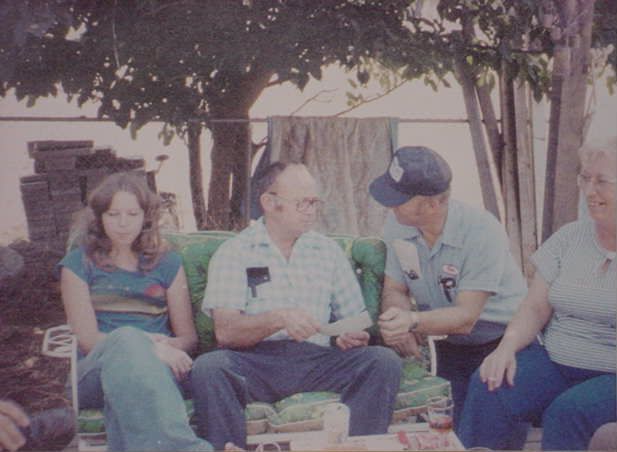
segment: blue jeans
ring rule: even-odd
[[[211,445],[206,441],[197,437],[190,427],[181,391],[169,367],[154,354],[151,340],[140,330],[130,327],[122,327],[113,331],[102,341],[95,346],[78,364],[78,393],[80,408],[103,408],[109,450],[114,451],[162,450],[187,451],[201,451],[212,450]]]
[[[568,367],[552,362],[543,346],[535,342],[517,354],[517,368],[513,387],[504,386],[493,392],[489,392],[486,385],[480,381],[478,371],[474,374],[469,386],[467,398],[457,433],[466,447],[488,447],[492,449],[522,449],[526,438],[518,434],[521,422],[541,420],[543,429],[542,450],[585,450],[595,430],[605,423],[616,420],[616,383],[615,374]]]
[[[350,407],[350,435],[385,433],[390,423],[396,395],[399,389],[402,365],[399,357],[390,349],[377,346],[364,347],[343,351],[335,347],[322,347],[309,342],[277,341],[265,341],[250,349],[239,351],[223,349],[203,354],[195,361],[191,375],[192,388],[199,431],[217,450],[222,449],[226,441],[231,441],[240,447],[246,448],[246,424],[244,409],[247,403],[257,401],[272,403],[298,392],[321,391],[333,391],[341,394],[341,401]]]

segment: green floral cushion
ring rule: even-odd
[[[442,378],[431,376],[425,367],[424,359],[420,360],[410,358],[404,360],[400,389],[397,395],[393,417],[393,422],[401,422],[410,420],[413,416],[426,412],[426,400],[433,396],[450,394],[450,383]],[[312,392],[292,395],[274,404],[275,415],[268,417],[268,430],[274,433],[319,430],[323,427],[322,417],[324,408],[328,403],[340,401],[339,395],[332,392]]]
[[[451,394],[450,382],[440,377],[430,375],[418,380],[407,380],[402,382],[396,398],[393,419],[393,423],[408,421],[415,415],[426,413],[426,401],[431,397]]]
[[[379,331],[376,323],[380,310],[380,305],[381,289],[383,285],[386,250],[385,244],[380,238],[366,237],[356,237],[345,235],[330,235],[330,237],[336,240],[343,249],[347,256],[357,276],[363,295],[365,305],[374,323],[372,327],[368,330],[372,336],[379,337]]]
[[[426,364],[423,357],[423,360],[419,360],[414,357],[404,358],[401,360],[403,361],[401,383],[408,381],[413,381],[421,379],[429,375]]]
[[[279,401],[274,404],[275,414],[268,418],[269,430],[276,433],[281,432],[320,430],[323,424],[322,420],[324,407],[330,403],[340,401],[338,393],[322,391],[324,392],[308,392],[295,394]]]
[[[272,405],[264,402],[254,402],[248,404],[245,410],[245,415],[248,420],[259,420],[266,419],[274,415],[275,415],[276,411]]]
[[[268,424],[268,419],[276,414],[275,410],[271,404],[260,402],[254,402],[247,405],[245,409],[247,435],[253,435],[267,432]]]
[[[247,405],[245,412],[247,423],[247,430],[249,434],[256,434],[266,432],[268,418],[274,416],[276,413],[272,405],[265,403],[258,402]],[[100,434],[105,432],[104,416],[102,410],[94,409],[81,409],[77,421],[79,434]],[[191,422],[191,424],[194,428],[194,408],[193,401],[189,399],[184,401],[187,415]]]
[[[101,410],[87,409],[83,409],[79,411],[79,415],[77,420],[78,430],[81,433],[86,433],[90,434],[95,433],[100,433],[105,431],[103,414]]]
[[[234,232],[222,231],[201,232],[177,234],[169,234],[165,237],[182,257],[184,269],[186,274],[193,311],[195,324],[199,339],[199,354],[212,350],[217,346],[214,334],[213,321],[209,316],[202,312],[201,307],[208,276],[207,268],[212,255],[225,240],[233,236]]]
[[[80,434],[98,434],[105,431],[104,418],[103,411],[98,409],[80,409],[77,421],[77,427]],[[189,419],[192,419],[194,414],[193,400],[187,399],[189,400],[184,400],[186,412]]]

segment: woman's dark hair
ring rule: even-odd
[[[155,267],[161,256],[167,249],[161,238],[158,226],[159,219],[160,197],[148,188],[145,177],[135,173],[125,172],[110,175],[89,195],[88,206],[85,210],[85,216],[77,226],[81,244],[85,249],[87,256],[98,266],[106,269],[115,267],[110,260],[111,242],[104,230],[102,219],[102,215],[110,208],[114,195],[119,192],[127,192],[133,194],[144,212],[144,220],[141,232],[132,244],[132,250],[140,256],[139,263],[139,270],[147,271]]]

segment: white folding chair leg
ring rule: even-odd
[[[77,348],[76,337],[72,332],[69,325],[64,324],[47,329],[44,336],[42,348],[42,354],[46,356],[60,358],[70,358],[70,376],[71,388],[72,406],[77,417],[79,407],[77,393]]]
[[[435,377],[437,373],[437,358],[436,353],[435,342],[447,338],[447,335],[429,335],[427,338],[429,348],[430,362],[430,374]]]
[[[72,405],[77,419],[79,413],[78,386],[77,375],[77,340],[75,335],[70,335],[72,336],[71,347],[71,360],[70,367],[71,389]]]

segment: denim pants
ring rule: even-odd
[[[497,346],[501,338],[499,338],[488,343],[477,345],[466,345],[454,344],[444,341],[436,341],[437,368],[437,375],[449,381],[451,385],[454,407],[453,418],[455,429],[458,425],[466,397],[468,385],[472,374],[479,366],[487,355],[491,353]]]
[[[265,341],[250,349],[240,351],[221,349],[201,355],[194,363],[191,375],[192,390],[199,431],[217,450],[222,449],[226,441],[231,441],[240,447],[246,448],[246,424],[244,409],[247,403],[257,401],[273,403],[297,392],[324,391],[333,391],[341,394],[341,401],[350,408],[350,435],[385,433],[390,423],[396,395],[399,389],[402,365],[399,357],[390,349],[377,346],[362,347],[344,351],[334,347],[325,347],[306,342],[282,341]]]
[[[80,408],[103,408],[109,451],[153,451],[158,450],[171,451],[201,451],[212,450],[211,444],[202,439],[198,438],[190,427],[181,391],[169,367],[154,354],[151,340],[140,330],[130,327],[122,327],[111,332],[84,358],[78,363],[78,393]]]
[[[472,376],[458,432],[459,437],[466,447],[488,447],[492,449],[522,449],[526,437],[516,434],[521,422],[541,420],[543,429],[542,450],[585,450],[595,430],[605,423],[616,420],[616,383],[615,374],[581,369],[560,365],[552,361],[543,346],[535,342],[516,355],[517,367],[513,387],[506,385],[495,391],[489,392],[486,385],[480,381],[478,371]]]

